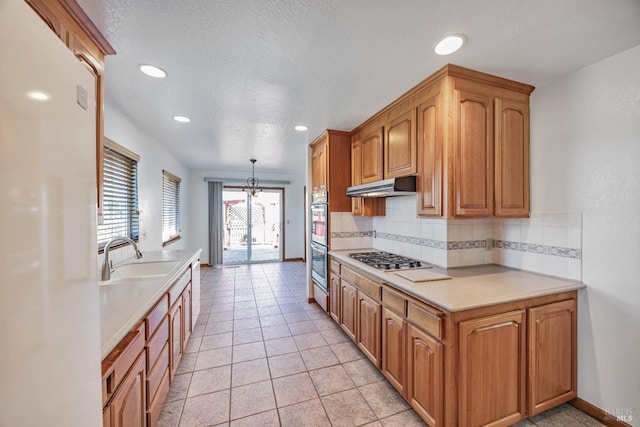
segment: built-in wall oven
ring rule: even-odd
[[[328,230],[328,215],[327,192],[312,194],[311,217],[311,251],[312,267],[311,272],[312,280],[321,288],[325,291],[328,291],[327,278],[327,274]]]

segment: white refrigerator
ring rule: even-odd
[[[23,0],[0,0],[0,427],[46,426],[89,427],[102,425],[101,403],[99,301],[96,234],[95,79]]]

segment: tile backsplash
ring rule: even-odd
[[[529,219],[503,219],[499,218],[454,220],[416,218],[416,196],[387,198],[386,216],[370,218],[354,217],[349,213],[331,213],[331,249],[346,249],[370,247],[420,259],[444,267],[454,267],[494,263],[524,270],[576,280],[582,280],[582,213],[554,213],[532,212]]]

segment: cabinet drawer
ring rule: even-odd
[[[149,340],[147,344],[147,364],[148,370],[151,370],[163,350],[163,348],[168,342],[169,333],[168,322],[168,316],[165,315],[161,324],[157,329],[153,335]]]
[[[407,315],[408,321],[439,340],[443,340],[443,325],[442,318],[444,314],[440,311],[426,305],[417,305],[412,302],[408,302]]]
[[[169,380],[169,369],[166,369],[160,380],[157,392],[155,396],[148,406],[147,411],[147,427],[154,427],[157,425],[158,419],[164,403],[168,394],[170,381]]]
[[[152,367],[148,367],[149,371],[147,378],[147,403],[150,405],[160,385],[163,378],[169,370],[169,347],[167,342],[161,352],[158,358],[156,365]]]
[[[401,316],[405,317],[407,313],[407,300],[397,293],[383,286],[382,291],[382,301],[385,306]]]
[[[102,361],[102,383],[103,405],[109,400],[132,366],[136,359],[144,349],[145,343],[145,325],[143,322],[135,329],[128,333],[108,356]]]
[[[183,291],[191,279],[191,268],[187,267],[183,274],[175,281],[169,292],[170,301],[169,302],[169,307],[173,306],[174,303],[180,298]]]
[[[340,273],[341,264],[338,262],[332,259],[330,264],[331,266],[331,271],[339,275]]]
[[[341,276],[348,282],[356,286],[359,290],[373,298],[378,301],[382,300],[381,299],[381,285],[376,283],[371,280],[352,270],[344,266],[340,269],[342,270]]]
[[[168,297],[165,293],[160,299],[156,305],[149,313],[145,319],[146,327],[146,339],[149,339],[149,336],[153,335],[154,332],[158,326],[163,320],[169,309]]]

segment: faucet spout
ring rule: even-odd
[[[106,281],[110,280],[111,272],[111,268],[109,260],[109,251],[113,243],[123,241],[128,243],[132,245],[135,251],[135,255],[136,259],[141,259],[143,256],[136,243],[131,239],[127,237],[120,236],[116,236],[108,240],[104,247],[104,260],[101,271],[101,281]]]

